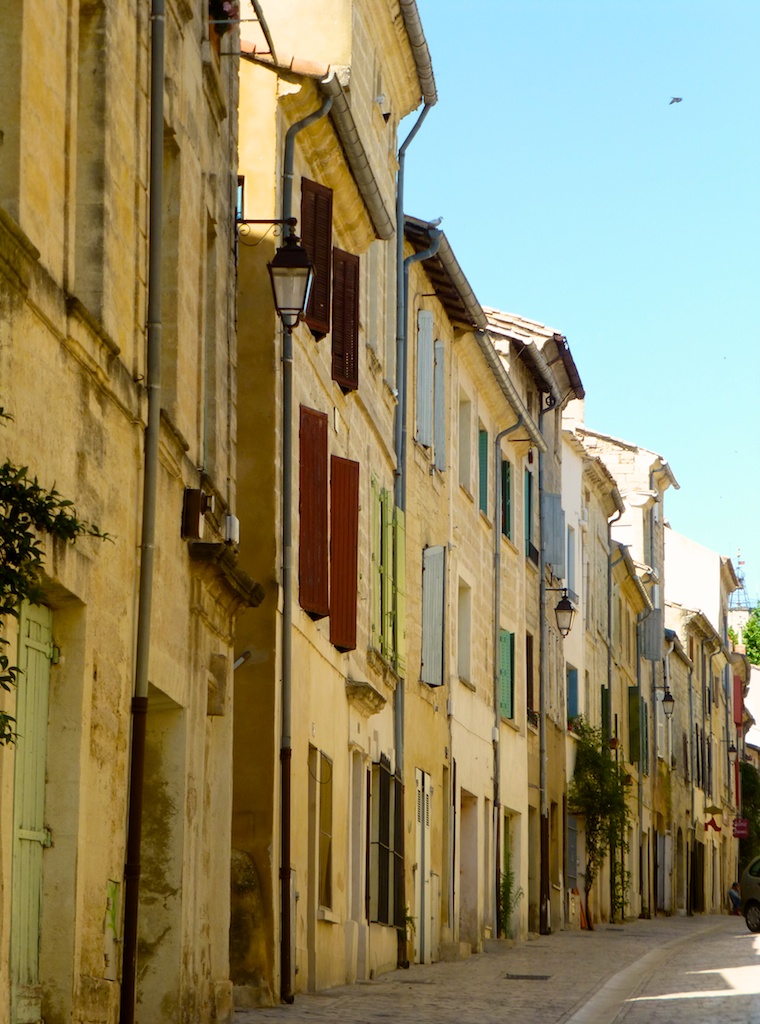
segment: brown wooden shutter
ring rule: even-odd
[[[328,419],[327,414],[300,406],[300,436],[299,501],[300,529],[299,534],[299,598],[301,606],[315,619],[329,615],[328,538],[328,479],[327,475],[328,437]]]
[[[314,266],[314,278],[305,317],[306,322],[316,337],[321,338],[330,331],[330,310],[332,255],[332,190],[316,182],[302,178],[301,225],[302,242]]]
[[[341,652],[356,648],[356,633],[358,557],[359,463],[333,455],[331,462],[330,562],[331,582],[330,605],[330,640]]]
[[[332,357],[332,377],[345,391],[358,389],[359,286],[359,257],[336,248],[333,251]]]

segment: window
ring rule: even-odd
[[[500,630],[499,645],[499,679],[500,687],[499,694],[500,714],[502,718],[511,719],[515,718],[514,699],[514,668],[515,634],[504,630]]]
[[[458,454],[459,476],[459,482],[469,493],[471,486],[471,459],[470,442],[471,420],[471,402],[462,394],[459,403],[459,450]]]
[[[392,493],[380,487],[377,480],[373,478],[371,500],[372,561],[371,626],[371,646],[383,656],[396,671],[402,672],[405,666],[405,519],[403,511],[394,506]]]
[[[534,498],[533,485],[533,474],[531,470],[526,467],[524,475],[524,515],[525,543],[526,557],[530,558],[537,566],[539,555],[533,543],[533,502]]]
[[[416,441],[422,446],[433,450],[435,468],[442,472],[446,467],[445,376],[444,357],[444,344],[441,340],[433,341],[433,313],[421,309],[418,313]]]
[[[334,456],[331,460],[330,561],[331,586],[330,591],[330,640],[341,652],[356,648],[356,623],[358,568],[357,563],[359,494],[359,463]]]
[[[399,926],[404,922],[402,839],[402,792],[400,780],[391,774],[389,760],[382,754],[380,760],[372,766],[370,821],[370,863],[369,868],[370,918],[372,922]]]
[[[329,614],[328,535],[328,418],[326,414],[301,406],[300,410],[299,509],[299,598],[301,606],[316,620]]]
[[[332,843],[333,821],[333,767],[332,762],[325,754],[320,752],[319,763],[319,905],[328,908],[332,908]]]
[[[359,291],[360,260],[356,255],[334,248],[333,253],[332,339],[332,377],[344,391],[356,390],[358,386]]]
[[[628,725],[629,729],[628,750],[628,760],[632,763],[638,763],[641,755],[641,700],[637,686],[630,686],[628,690]]]
[[[479,429],[478,440],[478,454],[479,462],[478,466],[479,486],[479,505],[480,511],[487,515],[488,510],[488,432],[481,425]]]
[[[566,582],[569,590],[575,592],[576,586],[576,573],[575,569],[576,563],[575,538],[575,532],[572,526],[567,526],[567,545],[566,568]]]
[[[502,458],[501,467],[501,528],[503,536],[511,540],[512,538],[512,464],[507,460]]]
[[[534,680],[534,653],[533,636],[530,634],[526,634],[526,702],[528,719],[531,724],[537,725],[538,721],[538,716],[535,699]]]
[[[567,713],[568,721],[578,716],[580,712],[579,702],[578,681],[578,670],[570,665],[566,665],[567,704]]]
[[[330,302],[332,279],[332,190],[308,179],[302,178],[301,231],[302,243],[307,252],[314,267],[314,276],[305,318],[307,324],[318,339],[330,331]]]
[[[465,681],[469,681],[471,672],[471,588],[460,578],[458,590],[457,655],[458,676]]]
[[[432,686],[439,686],[444,684],[444,632],[445,610],[445,561],[446,547],[442,546],[428,546],[423,550],[422,567],[422,646],[420,677],[422,682]]]

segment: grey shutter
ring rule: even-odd
[[[433,316],[431,312],[421,309],[418,313],[417,361],[417,441],[425,447],[431,447],[433,443]]]
[[[434,438],[435,468],[442,472],[446,470],[446,422],[445,387],[444,341],[435,341],[434,350]]]
[[[642,623],[642,648],[641,652],[643,659],[651,661],[659,661],[663,655],[664,626],[662,609],[653,609]]]
[[[421,681],[433,686],[444,685],[444,616],[445,576],[445,546],[433,546],[423,549],[422,610],[422,661],[420,675]]]
[[[544,561],[552,566],[553,575],[558,578],[564,578],[566,570],[565,563],[566,544],[565,513],[561,506],[561,495],[545,492],[541,493],[541,533],[544,556]]]

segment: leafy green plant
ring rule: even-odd
[[[507,847],[504,860],[504,870],[500,875],[499,904],[501,931],[505,936],[509,937],[512,917],[517,908],[524,893],[522,887],[516,887],[514,871],[512,867],[510,851]]]
[[[594,928],[589,905],[589,895],[609,850],[613,851],[612,861],[613,883],[613,913],[625,906],[629,881],[614,852],[625,849],[630,815],[626,799],[626,774],[623,760],[617,761],[612,757],[607,743],[600,728],[593,727],[580,715],[575,721],[573,732],[577,737],[575,770],[568,789],[568,807],[571,813],[583,818],[586,856],[584,898],[588,928]]]
[[[7,691],[17,684],[20,668],[12,664],[5,650],[10,642],[3,636],[6,617],[18,618],[20,602],[38,600],[40,595],[40,579],[44,564],[42,534],[64,541],[75,541],[81,534],[105,538],[98,527],[78,519],[72,502],[63,498],[55,488],[48,490],[41,486],[36,477],[30,477],[27,467],[17,467],[7,460],[0,466],[0,688]],[[12,742],[14,738],[14,717],[0,710],[0,746]],[[10,415],[0,408],[0,419],[11,419]]]
[[[746,838],[740,839],[739,848],[739,875],[760,850],[760,772],[749,762],[741,761],[740,767],[741,801],[741,815],[749,821],[749,834]]]
[[[741,630],[743,643],[746,645],[746,653],[749,660],[752,664],[760,665],[760,606],[758,606],[751,613],[747,621]]]

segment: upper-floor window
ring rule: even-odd
[[[488,432],[480,423],[478,435],[478,498],[480,511],[487,515],[488,511]]]
[[[458,454],[459,482],[469,493],[471,489],[471,424],[472,406],[467,396],[461,393],[459,403],[459,450]]]
[[[502,458],[501,465],[501,529],[503,536],[511,540],[513,531],[512,524],[512,465],[509,460]]]
[[[445,399],[444,346],[441,340],[434,341],[434,323],[432,311],[420,310],[418,314],[416,439],[419,444],[433,452],[435,466],[440,472],[446,469],[446,432]]]

